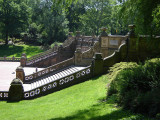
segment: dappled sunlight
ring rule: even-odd
[[[116,108],[114,104],[108,104],[104,102],[103,103],[101,102],[102,103],[98,103],[94,105],[93,105],[87,109],[83,110],[80,110],[69,116],[67,116],[63,118],[62,117],[49,119],[50,120],[117,120],[131,118],[137,118],[135,119],[143,118],[142,116],[134,115],[128,112],[118,108]]]

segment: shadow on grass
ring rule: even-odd
[[[41,52],[42,52],[44,51],[39,48],[40,47],[34,46],[24,46],[26,45],[22,46],[8,45],[0,45],[0,49],[1,53],[0,51],[0,57],[2,57],[6,56],[7,57],[8,56],[21,57],[22,53],[26,53],[27,57],[30,57]]]
[[[1,57],[13,55],[15,55],[15,58],[16,57],[20,57],[22,52],[23,52],[23,47],[21,46],[7,45],[0,45],[0,52],[1,50],[0,55]],[[15,54],[15,53],[16,53],[17,54]]]
[[[99,115],[102,111],[103,113],[102,108],[105,112],[105,107],[107,110],[107,106],[106,108],[105,105],[107,103],[102,103],[94,105],[89,109],[85,110],[81,110],[74,114],[75,115],[64,117],[66,118],[54,118],[49,120],[117,120],[125,118],[128,120],[127,118],[128,118],[131,120],[143,120],[143,117],[141,116],[137,116],[132,119],[129,118],[130,117],[134,115],[130,113],[121,109],[113,111],[113,112],[107,114],[101,115]]]
[[[74,114],[73,115],[62,118],[63,117],[48,119],[51,120],[118,120],[122,119],[129,120],[143,120],[145,119],[144,116],[140,115],[135,115],[132,113],[119,108],[118,110],[114,109],[115,107],[114,103],[115,97],[112,97],[104,101],[103,99],[101,100],[96,104],[91,106],[89,109],[81,110],[78,111]],[[113,109],[113,110],[110,109],[114,108]],[[148,118],[147,120],[149,120]]]

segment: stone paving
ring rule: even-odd
[[[15,71],[18,66],[20,66],[20,62],[0,62],[0,91],[9,91],[10,84],[13,79],[16,78],[16,71]],[[34,71],[35,73],[36,68],[34,67],[25,67],[24,69],[25,75],[28,75],[33,73]],[[44,68],[38,68],[38,71],[42,70]]]

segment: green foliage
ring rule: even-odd
[[[28,29],[30,38],[31,37],[30,39],[36,40],[42,44],[50,44],[54,42],[55,41],[64,41],[68,32],[68,25],[67,27],[68,22],[66,18],[65,11],[58,6],[56,1],[47,0],[49,1],[41,1],[37,0],[36,2],[32,2],[32,0],[28,3],[31,7],[32,5],[32,19],[30,23],[29,30]]]
[[[0,29],[3,34],[5,34],[1,37],[5,38],[5,43],[8,44],[8,37],[11,36],[17,36],[15,35],[20,34],[21,31],[25,30],[28,22],[29,15],[30,9],[25,3],[21,1],[5,0],[1,0],[0,3],[0,25],[1,29]]]
[[[56,45],[60,46],[61,44],[62,46],[62,43],[55,41],[57,42],[52,43],[50,47],[52,48]]]
[[[144,65],[139,65],[135,67],[130,67],[119,72],[113,80],[111,84],[108,92],[108,96],[111,96],[112,94],[116,94],[117,98],[117,102],[125,108],[132,110],[134,112],[144,113],[149,115],[151,116],[155,116],[160,110],[160,96],[158,91],[160,90],[160,59],[151,59],[153,60],[146,61]]]
[[[114,102],[114,97],[113,97],[109,99],[105,102],[106,93],[105,84],[111,82],[107,79],[106,75],[100,76],[102,77],[91,79],[83,83],[78,84],[54,93],[44,96],[43,97],[31,100],[24,100],[19,102],[13,103],[8,103],[4,101],[0,101],[1,111],[0,119],[8,120],[12,119],[13,120],[152,120],[148,118],[141,115],[134,114],[128,111],[123,110],[115,105]]]
[[[160,33],[160,6],[159,4],[157,8],[154,8],[156,9],[152,12],[153,20],[153,21],[155,29],[154,28],[155,33]]]
[[[121,62],[116,64],[112,67],[111,66],[108,75],[107,73],[108,79],[109,79],[113,82],[109,85],[108,86],[110,87],[107,93],[108,95],[109,96],[113,94],[117,93],[116,87],[117,89],[117,83],[115,83],[115,80],[118,74],[119,76],[120,72],[126,69],[135,67],[138,65],[135,63],[129,63],[125,62]]]
[[[154,35],[158,34],[159,36],[159,30],[160,30],[157,24],[159,24],[159,21],[156,20],[159,15],[158,14],[160,1],[154,0],[124,0],[118,1],[122,2],[122,6],[121,13],[122,19],[126,21],[131,22],[130,24],[136,24],[136,32],[139,34],[145,34]]]
[[[109,1],[110,0],[98,0],[100,1],[86,2],[85,5],[85,10],[86,10],[85,14],[81,15],[80,18],[81,18],[80,21],[82,25],[81,28],[81,32],[82,30],[84,34],[91,35],[96,34],[94,35],[99,35],[100,29],[102,27],[108,27],[108,25],[110,22],[111,10],[110,11],[111,7]]]
[[[78,3],[70,5],[67,9],[66,12],[66,16],[69,22],[68,27],[69,27],[69,31],[74,32],[79,30],[81,26],[80,17],[81,14],[82,16],[85,12],[85,3],[79,3],[78,1]]]

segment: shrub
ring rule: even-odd
[[[117,76],[118,74],[119,76],[119,73],[123,70],[127,69],[128,68],[132,68],[137,66],[137,64],[133,62],[131,63],[132,62],[129,63],[125,62],[121,62],[116,64],[112,67],[111,66],[108,74],[107,73],[108,80],[109,78],[112,82],[112,85],[111,83],[109,87],[111,88],[107,91],[109,92],[107,93],[109,96],[115,93],[117,93],[116,87],[117,89],[117,84],[113,82],[117,82],[115,80]]]
[[[122,106],[125,108],[132,110],[134,112],[144,113],[149,115],[152,116],[156,116],[156,115],[160,110],[160,93],[159,95],[160,87],[160,60],[158,59],[151,59],[153,60],[146,61],[144,65],[137,65],[136,67],[132,67],[124,69],[118,73],[111,83],[109,88],[108,95],[109,96],[114,95],[112,94],[117,94],[117,102]]]

